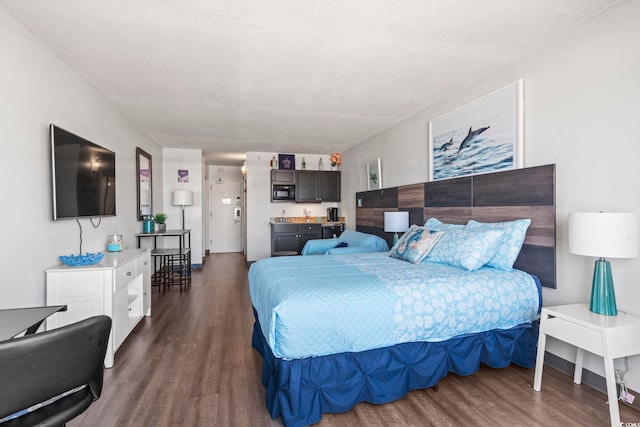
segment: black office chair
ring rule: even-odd
[[[1,427],[32,426],[61,426],[86,410],[101,394],[103,383],[104,361],[111,325],[111,318],[107,316],[97,316],[53,330],[25,336],[0,342],[0,419],[34,406],[82,386],[86,386],[53,402],[4,423]]]

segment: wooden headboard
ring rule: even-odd
[[[497,222],[525,218],[532,220],[521,252],[514,266],[538,277],[544,287],[556,288],[555,237],[555,164],[492,173],[356,193],[356,230],[380,236],[391,245],[392,234],[384,232],[383,215],[384,211],[409,211],[410,224],[423,224],[431,216],[448,223],[465,224],[471,219],[482,222]]]

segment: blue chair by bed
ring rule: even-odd
[[[304,246],[301,252],[302,255],[333,255],[354,253],[377,252],[389,251],[390,249],[386,241],[380,237],[374,235],[351,230],[345,230],[338,238],[320,239],[309,240]]]

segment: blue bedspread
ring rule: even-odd
[[[505,329],[534,320],[537,316],[539,300],[538,291],[534,279],[526,273],[516,270],[509,272],[486,267],[470,272],[454,267],[426,262],[414,264],[389,257],[387,253],[368,253],[340,256],[312,257],[282,257],[259,260],[251,266],[249,274],[250,295],[265,338],[274,355],[280,358],[293,359],[347,352],[356,352],[408,342],[425,341],[442,341],[457,336],[494,329]]]

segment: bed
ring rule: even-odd
[[[266,405],[273,419],[281,416],[284,425],[290,427],[309,425],[320,421],[323,413],[338,413],[347,411],[360,402],[385,403],[401,398],[411,390],[431,387],[450,372],[467,376],[477,371],[481,363],[498,368],[514,363],[526,367],[534,367],[538,332],[537,317],[541,304],[541,286],[555,286],[555,264],[549,264],[549,241],[543,237],[549,233],[549,209],[554,212],[553,204],[540,203],[540,186],[553,192],[554,166],[519,170],[489,174],[501,192],[517,192],[514,182],[525,187],[535,185],[535,201],[528,210],[520,195],[503,198],[511,204],[499,210],[499,205],[491,207],[496,220],[487,222],[486,206],[471,197],[471,207],[460,206],[459,198],[451,199],[450,193],[471,184],[461,192],[482,194],[483,179],[472,177],[422,184],[424,198],[420,201],[400,196],[405,189],[416,195],[416,187],[377,190],[396,194],[395,198],[372,197],[377,206],[367,204],[369,194],[358,193],[360,208],[381,212],[394,209],[413,211],[413,222],[422,225],[430,211],[434,193],[444,189],[455,206],[436,206],[459,223],[443,223],[441,235],[426,259],[413,262],[384,253],[371,253],[317,257],[285,257],[265,259],[252,264],[249,274],[250,291],[255,317],[252,345],[263,358],[262,382],[266,390]],[[486,259],[477,261],[481,266],[442,262],[440,247],[452,246],[451,236],[469,234],[467,222],[479,218],[488,223],[521,219],[524,211],[532,215],[522,249],[512,270],[498,268]],[[504,235],[489,231],[479,240],[500,240]],[[416,207],[406,205],[420,203],[423,217],[416,221]],[[377,222],[373,220],[363,227],[376,234]],[[397,206],[380,206],[381,199]],[[364,217],[372,218],[376,215],[365,211]]]

